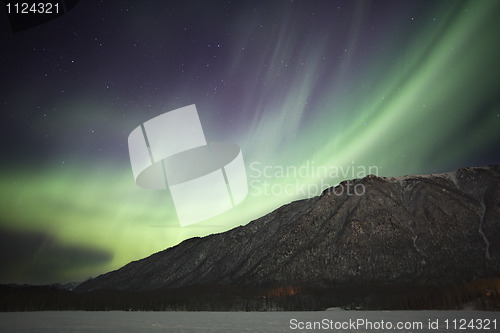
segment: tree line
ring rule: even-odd
[[[149,291],[128,291],[106,290],[78,293],[55,286],[34,286],[0,285],[0,311],[84,310],[93,311],[121,310],[126,311],[312,311],[323,310],[333,306],[351,310],[361,309],[366,310],[407,310],[438,309],[447,310],[468,308],[482,310],[500,310],[500,279],[483,279],[455,285],[425,286],[407,284],[395,285],[333,285],[328,288],[312,288],[304,286],[279,286],[263,288],[259,287],[224,286],[215,284]]]

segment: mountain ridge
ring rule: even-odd
[[[74,291],[85,292],[104,289],[138,291],[175,288],[214,283],[230,286],[267,287],[296,285],[323,288],[345,284],[392,284],[413,283],[427,285],[459,283],[476,279],[499,276],[500,269],[500,166],[494,165],[489,167],[463,168],[454,172],[435,175],[392,177],[369,176],[343,182],[324,191],[320,196],[289,203],[260,218],[225,232],[186,240],[177,245],[80,284]],[[338,187],[362,185],[364,190],[362,195],[335,194]]]

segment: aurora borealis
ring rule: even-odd
[[[293,189],[313,184],[334,185],[372,167],[381,176],[436,173],[468,166],[482,166],[500,162],[500,20],[500,2],[494,0],[468,1],[93,1],[84,0],[66,15],[37,27],[0,39],[0,125],[2,134],[0,172],[0,283],[43,283],[80,281],[175,245],[187,238],[221,232],[255,219],[286,203],[305,197],[303,191]],[[219,216],[181,229],[168,192],[142,189],[134,184],[127,147],[127,136],[138,125],[162,113],[191,104],[196,104],[207,140],[233,142],[241,146],[250,187],[248,197],[239,206]],[[322,168],[340,170],[337,178],[318,171]],[[297,185],[285,193],[278,190],[292,183]],[[303,174],[287,172],[307,165]],[[264,191],[264,183],[277,189],[274,193]]]

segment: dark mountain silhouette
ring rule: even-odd
[[[141,260],[132,262],[121,268],[80,284],[75,290],[80,293],[102,290],[119,290],[129,292],[139,292],[214,284],[227,287],[248,288],[281,288],[292,285],[298,288],[330,288],[345,285],[411,285],[428,286],[451,285],[500,276],[500,165],[482,168],[465,168],[446,174],[384,178],[373,176],[343,182],[336,187],[325,190],[321,196],[290,203],[257,220],[223,233],[200,238],[193,238]],[[355,187],[358,195],[353,195],[341,190]]]

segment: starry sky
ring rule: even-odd
[[[341,180],[363,176],[368,168],[379,176],[438,173],[468,166],[483,166],[500,162],[500,43],[500,2],[494,0],[472,1],[333,1],[322,0],[224,1],[108,1],[84,0],[66,14],[47,23],[0,38],[0,283],[24,283],[39,284],[85,280],[174,245],[188,238],[222,232],[251,221],[291,201],[320,194],[322,189],[338,184]],[[195,103],[208,141],[229,141],[241,146],[249,183],[249,195],[242,203],[225,214],[181,229],[169,192],[139,188],[134,182],[126,141],[131,131],[142,123],[165,112]]]

